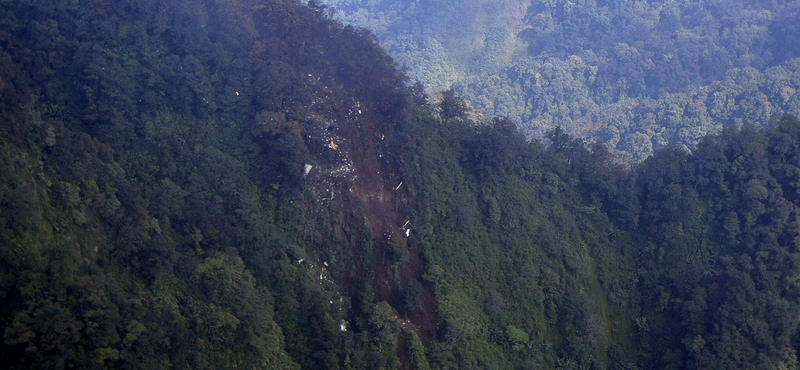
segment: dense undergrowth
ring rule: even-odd
[[[291,1],[143,1],[6,1],[0,9],[0,298],[0,368],[190,368],[427,369],[522,368],[672,369],[797,368],[798,290],[798,207],[800,200],[800,121],[787,116],[766,129],[731,129],[703,141],[693,153],[671,146],[632,170],[618,165],[602,144],[590,145],[554,129],[543,142],[526,140],[508,120],[473,121],[462,101],[449,94],[434,106],[417,85],[410,87],[370,34],[330,21],[324,9]]]

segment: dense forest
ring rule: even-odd
[[[540,138],[558,125],[574,136],[608,143],[618,158],[638,163],[658,149],[679,141],[691,149],[705,134],[719,133],[724,126],[747,123],[762,126],[784,114],[800,114],[800,48],[799,37],[800,1],[701,0],[697,1],[649,0],[604,1],[600,0],[478,0],[456,1],[406,0],[322,0],[337,9],[337,20],[367,28],[376,34],[384,47],[406,67],[410,76],[423,82],[432,93],[452,87],[460,96],[492,116],[504,116],[517,122],[527,137]]]
[[[608,146],[573,137],[568,128],[555,127],[533,141],[510,119],[478,116],[452,89],[431,100],[422,84],[411,83],[372,33],[334,21],[335,12],[315,2],[243,0],[5,0],[0,13],[0,369],[732,369],[800,369],[800,120],[790,115],[730,127],[701,138],[691,152],[681,143],[668,144],[634,167],[619,162]]]

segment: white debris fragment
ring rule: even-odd
[[[297,261],[298,264],[302,263],[305,259],[306,258],[302,258]]]
[[[309,164],[305,164],[304,167],[304,176],[309,174],[313,167],[313,166]]]
[[[342,320],[340,323],[340,329],[342,332],[346,332],[347,331],[347,327],[348,323],[346,320]]]
[[[410,235],[411,229],[406,229],[405,232],[406,237],[410,237]]]
[[[395,188],[394,190],[396,191],[402,186],[403,182],[400,182]]]

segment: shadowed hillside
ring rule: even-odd
[[[0,9],[0,360],[0,369],[122,368],[161,369],[425,369],[520,368],[672,369],[797,368],[797,312],[798,120],[789,116],[773,122],[767,130],[747,126],[706,137],[692,154],[672,145],[633,169],[619,166],[605,147],[574,139],[557,127],[541,141],[528,141],[509,119],[481,119],[449,90],[434,104],[417,84],[412,87],[370,33],[331,21],[327,8],[292,1],[37,1],[8,1]]]

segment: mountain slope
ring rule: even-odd
[[[418,86],[411,86],[370,34],[331,21],[324,8],[292,1],[87,2],[8,2],[0,11],[0,112],[0,329],[0,368],[311,368],[315,369],[620,368],[756,368],[796,368],[796,247],[798,120],[786,117],[768,130],[742,129],[707,138],[693,155],[672,147],[633,169],[620,168],[602,145],[589,145],[554,129],[544,142],[526,140],[509,120],[479,121],[452,92],[433,105]]]

